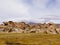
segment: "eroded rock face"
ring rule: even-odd
[[[22,29],[25,29],[25,23],[24,22],[20,22],[16,24],[16,26]]]
[[[10,21],[6,22],[3,22],[4,26],[8,26],[15,27],[16,26],[15,23],[16,22]]]
[[[17,33],[39,33],[52,34],[60,34],[60,25],[57,25],[53,23],[46,23],[48,24],[44,23],[44,24],[39,23],[35,24],[30,24],[32,23],[27,24],[24,22],[17,22],[9,21],[7,22],[3,22],[3,24],[0,24],[0,32],[6,32],[10,33],[8,32]]]
[[[28,24],[31,30],[32,29],[35,27],[33,24]]]

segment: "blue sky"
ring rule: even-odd
[[[15,21],[17,20],[20,21],[20,20],[28,20],[28,21],[33,21],[34,20],[35,22],[41,22],[42,21],[42,22],[45,21],[45,17],[47,21],[47,18],[49,18],[48,21],[52,21],[57,23],[59,23],[60,20],[57,19],[60,19],[60,0],[0,0],[0,22],[2,22],[2,21],[12,20]],[[42,18],[42,19],[41,19]],[[51,20],[50,19],[51,19]],[[53,19],[53,20],[52,20]]]

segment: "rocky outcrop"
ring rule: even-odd
[[[30,23],[26,24],[25,22],[17,22],[10,21],[6,22],[3,22],[3,24],[0,24],[0,32],[4,32],[11,33],[9,32],[14,33],[39,33],[52,34],[60,34],[60,25],[58,25],[53,23],[49,23],[45,24],[47,23],[40,24],[42,23],[33,23],[35,24]]]
[[[15,22],[11,21],[7,21],[9,22],[3,22],[4,27],[5,26],[14,27],[16,26]]]

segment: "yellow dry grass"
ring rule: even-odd
[[[0,45],[60,45],[60,34],[54,34],[56,35],[52,34],[42,34],[36,33],[32,33],[28,34],[30,33],[26,34],[22,33],[23,34],[17,33],[0,33]]]

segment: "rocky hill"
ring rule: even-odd
[[[0,32],[3,33],[39,33],[52,34],[60,34],[60,24],[48,23],[42,23],[44,24],[40,23],[30,23],[26,24],[25,22],[19,22],[7,21],[9,22],[4,22],[1,24],[0,25]]]

